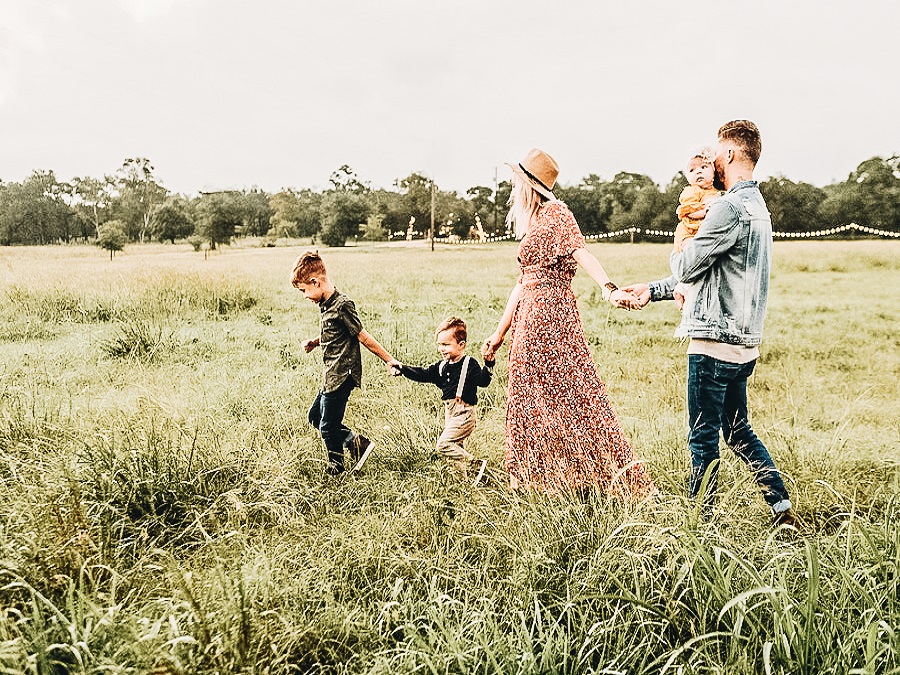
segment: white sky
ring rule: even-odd
[[[462,190],[509,176],[504,161],[517,161],[533,146],[544,148],[560,162],[562,183],[574,184],[591,172],[609,180],[618,170],[644,173],[664,185],[683,167],[689,149],[714,139],[718,125],[732,118],[750,118],[762,129],[764,150],[757,177],[777,174],[820,185],[842,180],[864,159],[900,153],[900,82],[896,47],[900,33],[900,3],[888,0],[769,0],[699,4],[659,0],[604,1],[460,0],[439,3],[421,0],[0,0],[0,180],[21,181],[36,169],[53,169],[60,180],[113,173],[126,157],[149,157],[163,185],[177,192],[230,188],[326,187],[332,171],[348,163],[363,180],[383,188],[415,171],[434,177],[440,188]]]

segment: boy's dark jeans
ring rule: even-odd
[[[309,410],[308,419],[311,424],[319,430],[327,450],[329,467],[332,472],[339,472],[344,470],[344,445],[353,439],[353,432],[342,423],[349,397],[355,385],[353,378],[349,376],[337,389],[331,392],[320,391]]]
[[[766,448],[751,428],[748,419],[746,385],[755,365],[755,360],[744,364],[728,363],[703,354],[688,354],[687,400],[690,425],[689,442],[692,464],[689,488],[691,498],[698,497],[708,470],[709,475],[704,502],[710,506],[715,495],[719,454],[719,432],[721,428],[726,442],[739,458],[745,462],[753,473],[767,503],[777,513],[790,507],[789,496],[780,474]]]

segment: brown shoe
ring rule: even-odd
[[[797,523],[793,513],[791,509],[787,509],[787,510],[774,514],[772,526],[776,528],[784,526],[788,526],[796,529]]]
[[[355,462],[352,471],[359,471],[368,459],[374,448],[374,443],[361,434],[356,434],[348,446],[351,458]]]

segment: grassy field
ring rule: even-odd
[[[98,248],[0,248],[0,673],[45,673],[900,673],[900,298],[900,242],[776,242],[772,292],[762,356],[750,386],[752,420],[786,477],[803,528],[772,532],[764,502],[740,462],[723,453],[719,506],[707,521],[686,498],[685,346],[672,338],[678,312],[667,302],[633,313],[611,311],[581,272],[575,290],[595,360],[638,455],[645,459],[663,495],[648,504],[625,504],[596,495],[583,498],[512,494],[499,483],[474,489],[451,475],[430,452],[442,423],[436,388],[390,377],[378,360],[364,353],[365,388],[352,394],[347,420],[377,440],[377,453],[360,475],[326,481],[322,443],[305,418],[321,377],[320,354],[303,355],[299,342],[318,333],[318,310],[288,284],[291,263],[302,248],[227,248],[206,258],[184,246],[132,246],[112,261]],[[471,355],[494,327],[517,275],[514,244],[485,247],[375,246],[322,251],[339,288],[356,300],[366,328],[402,361],[423,365],[435,361],[433,327],[448,313],[469,321]],[[619,284],[665,275],[669,245],[596,244],[591,247]],[[472,448],[502,477],[505,346],[494,382],[482,397]]]

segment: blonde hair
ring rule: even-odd
[[[532,220],[543,203],[547,201],[546,197],[535,190],[529,182],[518,177],[514,177],[509,200],[510,209],[506,218],[507,226],[514,225],[515,238],[521,239],[527,234]]]
[[[705,145],[695,148],[690,156],[686,166],[689,168],[694,159],[700,159],[708,163],[713,163],[715,158],[716,152],[713,146]]]

